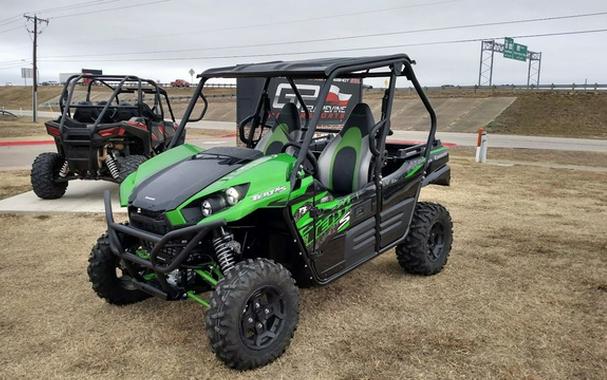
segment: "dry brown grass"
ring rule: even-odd
[[[0,174],[2,178],[0,182],[0,199],[2,199],[25,192],[31,190],[30,174],[30,170],[12,170],[10,171],[1,171]]]
[[[430,278],[403,274],[391,251],[327,287],[302,290],[301,321],[293,341],[286,354],[267,367],[244,373],[228,370],[211,354],[203,328],[201,307],[189,302],[169,303],[154,299],[126,307],[113,307],[96,298],[86,278],[87,252],[105,226],[100,215],[3,215],[0,220],[0,256],[0,378],[30,377],[113,378],[292,378],[408,378],[605,379],[607,373],[607,174],[525,167],[480,166],[461,159],[453,161],[453,183],[451,188],[428,188],[423,191],[423,199],[440,201],[450,209],[454,221],[455,237],[452,254],[444,271]]]
[[[31,86],[0,86],[0,108],[11,109],[31,109],[32,103],[32,90]],[[46,111],[42,105],[46,102],[52,100],[60,96],[63,86],[38,86],[38,100],[41,111]],[[195,87],[189,88],[165,88],[169,96],[191,96]],[[209,88],[204,91],[209,95],[231,95],[235,93],[235,89],[231,88]],[[107,93],[109,98],[110,90],[103,87],[97,87],[93,89],[93,93]]]
[[[564,91],[562,92],[544,92],[520,94],[513,104],[488,125],[489,132],[507,134],[597,138],[607,138],[607,93],[577,92],[573,93]]]
[[[488,152],[488,160],[500,160],[543,163],[550,164],[574,165],[596,167],[607,167],[607,153],[575,151],[560,151],[536,149],[500,148],[489,147]],[[475,147],[467,147],[460,146],[449,149],[451,156],[473,158],[475,154]]]
[[[42,136],[48,136],[44,124],[44,119],[39,121],[38,123],[32,123],[31,118],[21,117],[17,118],[9,117],[0,117],[0,138],[13,137]]]

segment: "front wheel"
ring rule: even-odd
[[[135,303],[146,299],[151,296],[133,287],[129,276],[122,269],[119,262],[119,258],[111,252],[109,244],[109,238],[105,234],[100,237],[90,253],[87,272],[94,291],[101,298],[105,299],[108,303],[118,305],[125,305]]]
[[[267,259],[256,259],[240,262],[227,272],[223,280],[218,284],[213,293],[210,307],[206,315],[206,328],[213,351],[229,367],[242,370],[259,367],[269,363],[281,355],[290,343],[297,325],[299,316],[299,292],[291,275],[283,266]]]
[[[68,184],[67,180],[63,180],[59,179],[59,173],[65,161],[62,156],[57,153],[46,152],[37,156],[32,165],[31,176],[31,182],[34,193],[40,198],[45,199],[56,199],[60,198],[65,194]]]
[[[446,263],[451,249],[452,241],[452,221],[449,213],[446,208],[436,203],[421,202],[417,204],[409,232],[403,243],[397,246],[396,251],[398,262],[404,270],[410,273],[426,275],[431,275],[440,272]]]

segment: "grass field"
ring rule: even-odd
[[[524,93],[519,95],[512,105],[497,117],[487,128],[490,133],[514,134],[519,135],[532,135],[597,138],[607,138],[607,93],[580,93],[559,92],[541,92],[539,93]]]
[[[595,92],[543,91],[539,92],[511,91],[481,91],[477,92],[454,89],[429,92],[429,97],[436,107],[439,117],[439,130],[459,132],[474,132],[480,126],[486,126],[490,133],[590,138],[607,138],[607,92]],[[395,96],[392,125],[394,129],[426,130],[427,124],[425,113],[412,90],[400,89]],[[9,109],[31,109],[31,87],[16,86],[12,87],[0,87],[0,106]],[[220,98],[209,98],[210,105],[205,120],[228,121],[235,121],[236,117],[234,98]],[[363,97],[377,114],[380,109],[382,92],[378,89],[363,92]],[[479,102],[489,97],[516,98],[513,103],[500,113],[503,109],[490,104],[478,107]],[[57,97],[62,87],[40,87],[40,104]],[[182,116],[187,104],[187,99],[173,100],[173,106],[177,119]],[[193,88],[168,88],[168,93],[172,96],[190,97]],[[234,94],[235,89],[213,88],[204,91],[212,95]],[[3,126],[0,122],[0,135]]]
[[[504,167],[474,164],[457,152],[452,159],[453,179],[451,188],[426,188],[421,198],[442,202],[450,209],[454,222],[455,239],[451,256],[444,272],[430,278],[403,274],[391,251],[327,287],[302,290],[301,324],[287,353],[269,366],[245,374],[228,370],[211,354],[203,328],[201,307],[189,302],[169,303],[153,299],[127,307],[113,307],[96,298],[86,277],[87,255],[93,243],[105,228],[101,214],[0,215],[0,290],[0,378],[35,377],[104,378],[247,378],[299,379],[402,378],[603,379],[607,377],[607,174],[520,166]]]
[[[11,109],[31,109],[32,105],[32,86],[0,86],[0,108]],[[55,100],[60,96],[63,86],[38,86],[38,101],[41,111],[47,111],[42,105],[47,102]],[[191,96],[195,88],[191,87],[189,88],[165,88],[169,96]],[[232,88],[210,88],[205,90],[207,94],[216,95],[221,95],[232,94],[236,91]],[[91,93],[107,94],[108,98],[111,93],[109,89],[102,87],[95,87]]]
[[[2,181],[0,185],[0,199],[8,198],[8,197],[22,193],[31,190],[30,174],[30,170],[13,170],[11,171],[6,171],[0,172],[2,176]]]
[[[20,137],[41,136],[48,135],[44,126],[44,119],[42,119],[37,123],[32,123],[31,118],[21,117],[16,118],[10,117],[4,117],[0,116],[0,138]]]

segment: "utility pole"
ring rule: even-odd
[[[28,32],[32,33],[33,37],[33,69],[32,76],[33,80],[32,93],[32,120],[34,123],[37,122],[37,104],[38,106],[37,97],[38,82],[37,73],[37,38],[40,33],[38,26],[39,23],[44,23],[48,25],[49,20],[47,19],[38,18],[37,15],[31,16],[23,15],[27,22],[33,22],[33,31],[28,28]]]

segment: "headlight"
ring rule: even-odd
[[[215,214],[225,209],[225,208],[233,206],[243,199],[248,190],[249,184],[244,184],[228,188],[214,193],[209,196],[200,203],[197,203],[196,206],[184,208],[182,212],[185,219],[189,222],[193,222],[199,220],[200,217],[207,217],[213,214]]]
[[[223,197],[216,195],[218,196],[213,196],[209,198],[202,202],[201,207],[201,211],[203,216],[208,216],[212,214],[221,210],[226,207],[226,202]]]
[[[207,216],[211,215],[213,211],[212,206],[208,200],[206,201],[204,201],[201,206],[202,215],[206,217]]]
[[[237,189],[233,187],[229,187],[225,192],[225,195],[226,201],[230,206],[234,205],[239,201],[241,196]]]

